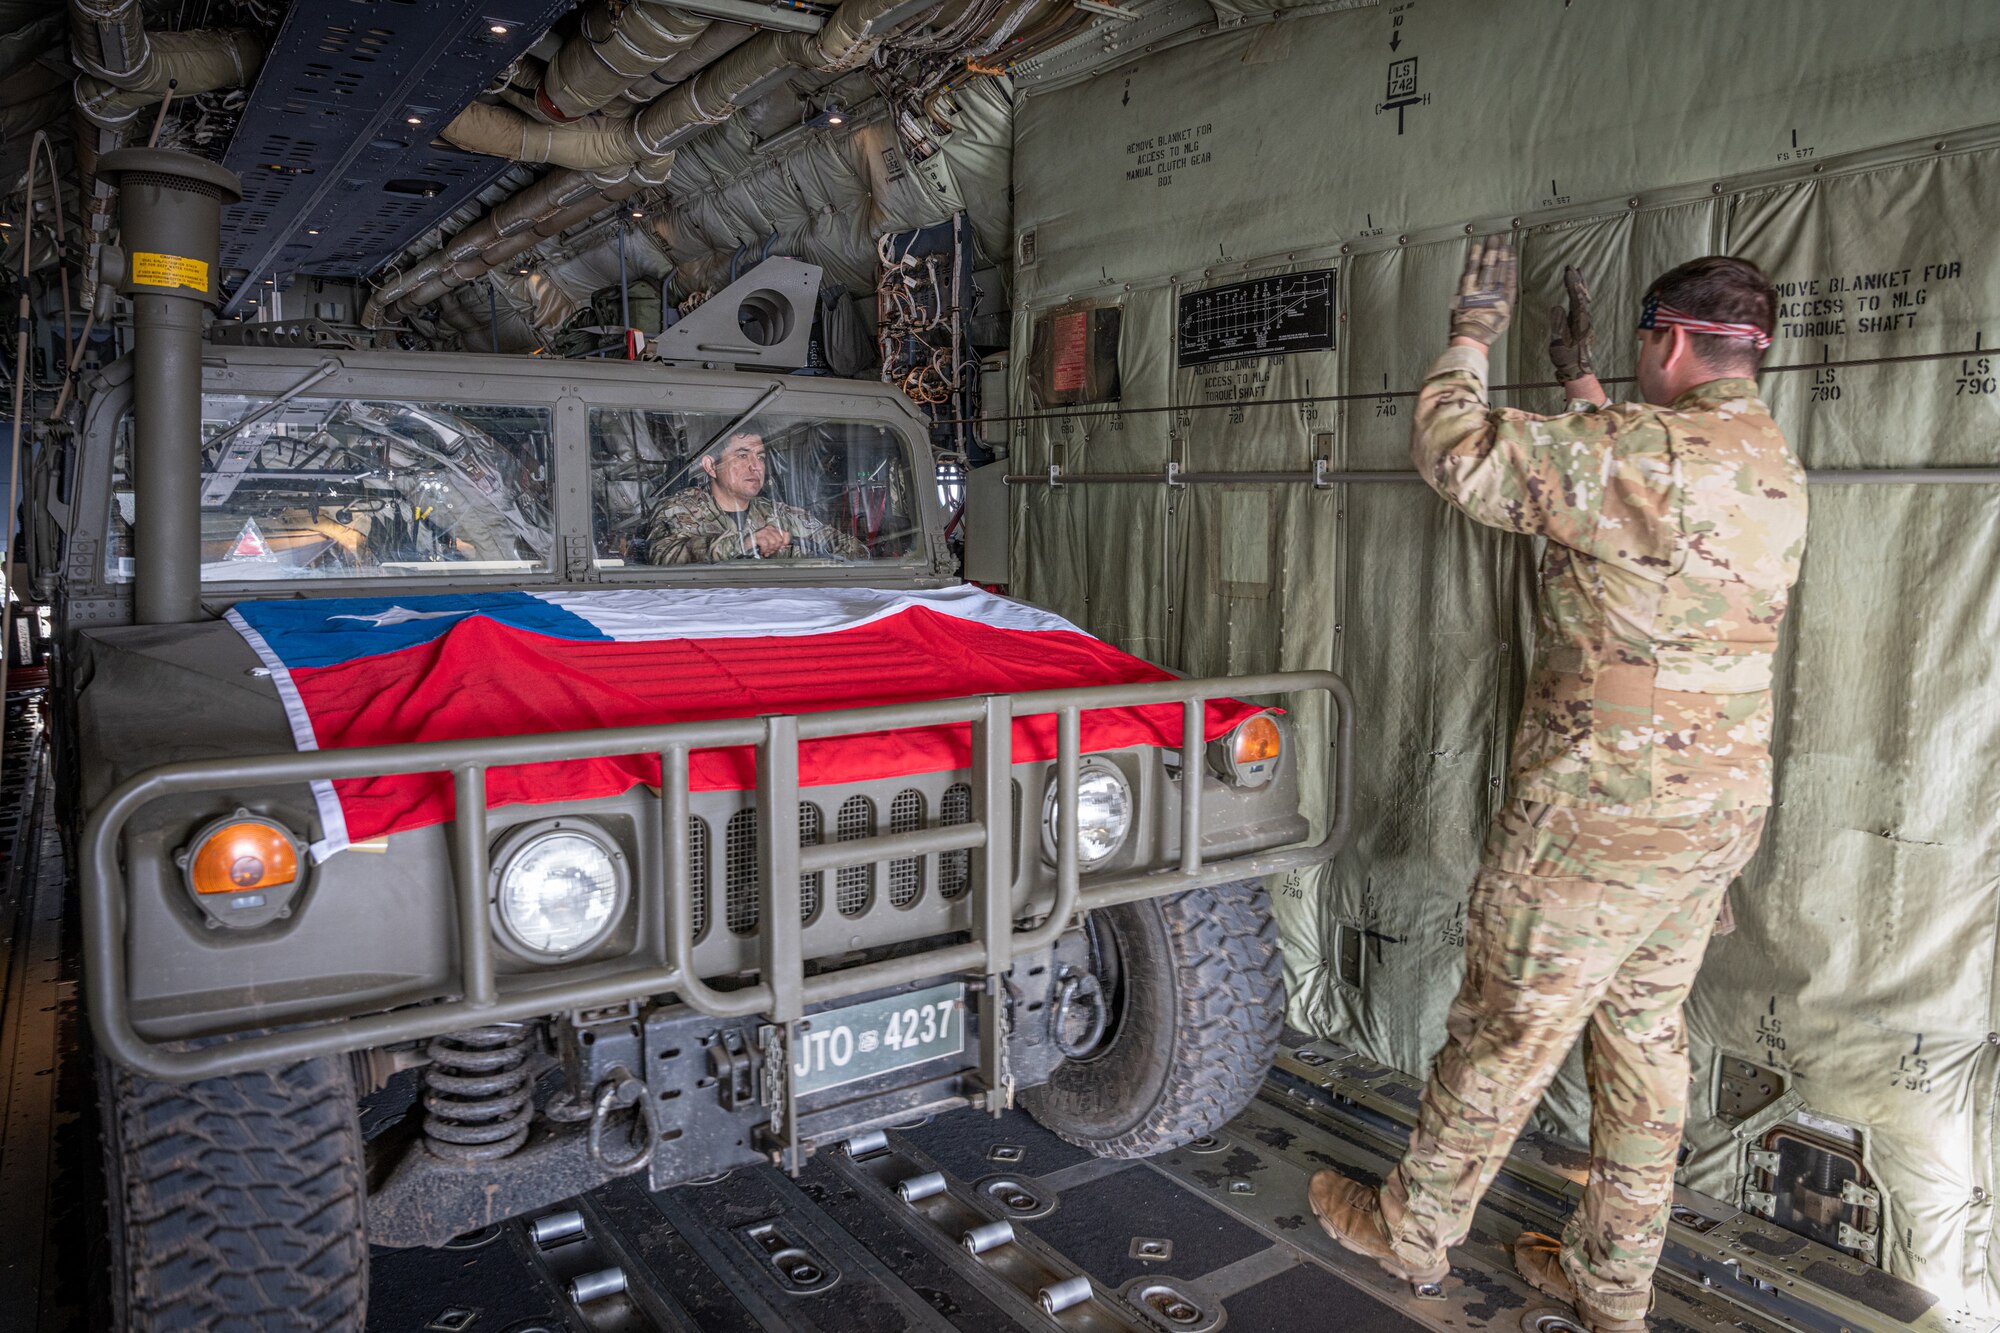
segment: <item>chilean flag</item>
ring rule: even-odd
[[[239,603],[227,617],[269,668],[301,751],[857,708],[908,701],[1172,679],[1170,673],[1110,646],[1051,613],[964,585],[930,592],[859,588],[652,589],[419,595],[392,598],[255,600]],[[312,849],[320,859],[359,841],[449,821],[452,813],[449,778],[435,773],[314,783],[326,837]],[[814,787],[959,769],[970,765],[970,725],[958,723],[802,742],[801,781]],[[660,780],[657,755],[495,767],[487,774],[490,806],[607,797]],[[1083,751],[1181,744],[1180,706],[1168,704],[1091,710],[1082,716]],[[689,777],[694,791],[754,788],[754,750],[732,746],[692,752]],[[1014,720],[1015,760],[1053,759],[1057,719],[1045,715]],[[1223,698],[1207,704],[1207,739],[1216,739],[1258,709]]]

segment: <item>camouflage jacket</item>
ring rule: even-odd
[[[753,540],[755,532],[770,525],[790,535],[791,543],[774,558],[825,558],[864,559],[868,553],[854,537],[839,532],[798,507],[759,494],[751,503],[740,529],[733,515],[720,510],[706,486],[683,491],[661,505],[648,530],[647,562],[657,565],[715,563],[759,557]]]
[[[1513,797],[1658,819],[1770,804],[1773,654],[1807,533],[1806,476],[1749,379],[1724,378],[1690,389],[1669,408],[1626,403],[1549,417],[1487,406],[1485,356],[1473,348],[1452,348],[1434,365],[1419,394],[1411,453],[1421,475],[1452,504],[1479,523],[1547,539],[1539,570],[1536,653],[1510,768]]]

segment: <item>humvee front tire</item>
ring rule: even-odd
[[[1282,968],[1268,895],[1260,880],[1244,880],[1093,912],[1098,952],[1110,955],[1099,970],[1108,1009],[1104,1037],[1082,1057],[1066,1060],[1047,1083],[1021,1094],[1026,1110],[1057,1135],[1102,1157],[1143,1158],[1171,1150],[1218,1129],[1245,1108],[1268,1072],[1280,1035],[1284,1006]]]
[[[338,1057],[300,1061],[269,1070],[181,1084],[157,1081],[99,1062],[110,1236],[113,1317],[119,1330],[221,1329],[362,1331],[368,1279],[363,1145],[348,1060]]]

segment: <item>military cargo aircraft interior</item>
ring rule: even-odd
[[[0,1330],[23,1333],[1015,1333],[2000,1333],[2000,5],[1963,0],[0,0],[0,299],[11,306],[0,619]]]

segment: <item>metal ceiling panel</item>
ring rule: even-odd
[[[440,217],[469,199],[510,165],[501,158],[465,153],[433,141],[436,133],[571,6],[575,0],[295,0],[267,57],[224,161],[243,181],[244,202],[223,214],[222,269],[248,271],[223,308],[235,314],[269,275],[283,279],[297,272],[352,278],[368,274]]]

